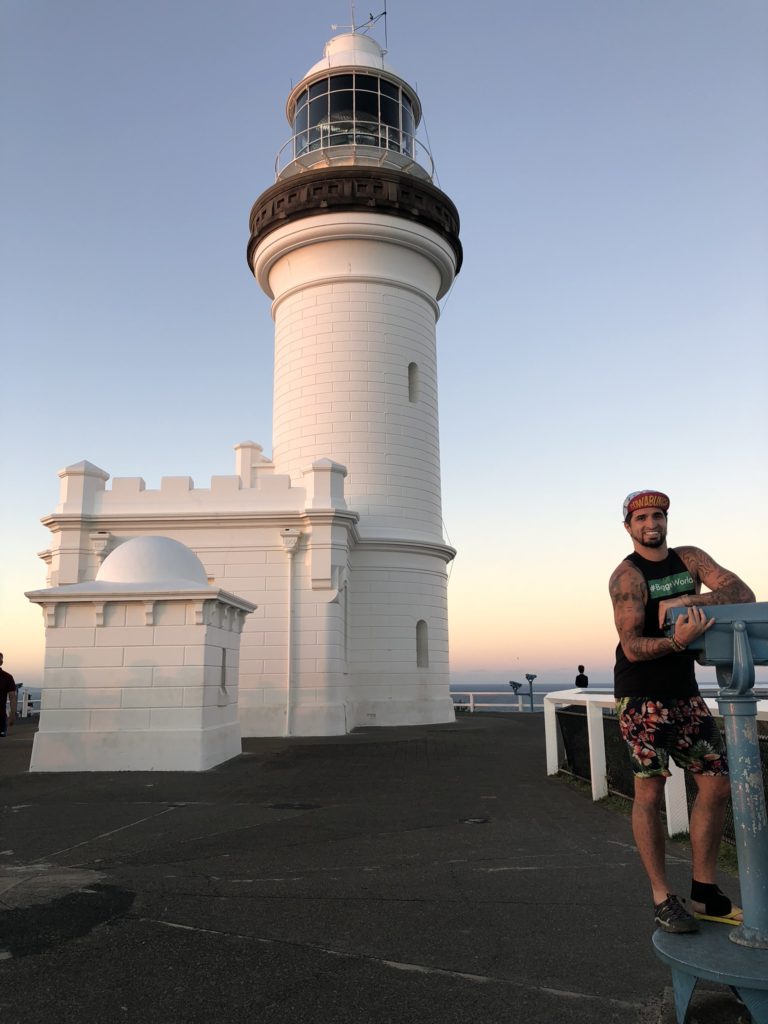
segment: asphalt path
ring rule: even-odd
[[[670,974],[652,952],[652,908],[627,817],[559,778],[546,777],[541,714],[459,715],[454,725],[358,731],[342,738],[245,739],[243,756],[206,773],[27,773],[34,725],[20,722],[0,743],[0,1018],[4,1024],[102,1024],[146,1021],[164,1024],[319,1024],[454,1024],[560,1024],[674,1024]],[[748,1024],[749,1016],[726,988],[703,985],[694,994],[689,1024]],[[691,873],[684,846],[670,845],[671,877],[676,890],[686,894]],[[722,878],[721,885],[736,897],[736,879]]]

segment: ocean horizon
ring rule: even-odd
[[[482,705],[484,710],[492,710],[495,706],[500,710],[512,710],[511,705],[516,709],[520,707],[523,711],[530,711],[531,689],[523,677],[520,688],[516,695],[508,682],[483,682],[452,679],[449,688],[450,693],[457,705],[470,705],[470,696],[484,695],[474,702],[476,707]],[[538,679],[533,682],[532,692],[535,710],[541,710],[545,694],[572,689],[574,683],[552,682],[544,680],[540,683]],[[591,682],[587,691],[600,692],[610,692],[612,687],[606,682]]]
[[[523,681],[520,689],[516,695],[508,683],[496,682],[485,683],[472,681],[451,680],[449,691],[457,705],[468,705],[472,702],[477,709],[491,711],[497,708],[502,712],[519,708],[524,711],[531,711],[531,691],[527,682]],[[542,711],[544,695],[574,689],[574,683],[540,681],[536,679],[533,685],[534,710]],[[590,678],[589,686],[582,692],[608,694],[613,693],[613,681],[603,677],[594,681]],[[699,679],[699,688],[704,697],[715,697],[719,687],[715,681]],[[768,699],[768,686],[765,680],[756,680],[755,695],[758,699]]]
[[[449,691],[456,704],[470,704],[470,696],[486,695],[473,703],[507,710],[508,705],[522,706],[522,710],[530,710],[531,689],[524,677],[517,695],[507,681],[482,681],[477,678],[478,673],[456,674],[450,680]],[[552,681],[538,678],[534,681],[532,693],[535,708],[540,711],[546,694],[574,689],[574,682]],[[591,678],[585,692],[612,693],[613,680],[602,674]],[[699,686],[703,695],[709,697],[715,696],[719,687],[714,680],[699,679]],[[22,686],[18,689],[27,691],[36,711],[40,707],[41,686]],[[768,680],[756,679],[755,694],[759,699],[768,699]]]

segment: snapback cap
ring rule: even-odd
[[[632,492],[625,498],[623,505],[623,519],[626,522],[633,512],[643,508],[652,507],[661,509],[666,513],[670,505],[670,500],[668,496],[662,492],[649,489]]]

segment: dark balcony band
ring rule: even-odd
[[[251,235],[247,250],[248,265],[252,268],[254,250],[268,234],[292,220],[335,212],[365,211],[396,216],[420,223],[436,232],[450,244],[456,256],[456,273],[460,269],[463,257],[462,245],[459,239],[459,217],[455,206],[443,192],[431,184],[395,170],[356,168],[331,168],[306,173],[277,183],[262,194],[252,208],[249,221]]]

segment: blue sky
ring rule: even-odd
[[[444,513],[448,538],[459,550],[450,583],[452,661],[457,679],[502,680],[528,670],[557,683],[571,678],[580,660],[607,682],[615,642],[606,579],[628,549],[619,516],[627,491],[653,485],[671,494],[670,540],[700,545],[768,598],[768,564],[764,528],[767,501],[768,149],[768,8],[757,0],[548,0],[472,5],[392,0],[388,17],[389,62],[419,90],[440,184],[461,211],[465,263],[438,325]],[[58,495],[57,469],[85,458],[117,476],[142,476],[154,487],[162,475],[191,475],[200,487],[214,474],[233,472],[233,444],[250,437],[271,450],[272,325],[268,304],[244,262],[250,206],[272,182],[275,153],[290,135],[283,104],[291,87],[320,56],[335,23],[349,23],[344,0],[282,4],[153,0],[5,0],[0,10],[0,81],[6,142],[2,157],[2,311],[4,386],[1,641],[9,670],[32,684],[40,674],[41,616],[21,595],[44,584],[44,567],[35,554],[49,543],[38,517],[54,509]]]

